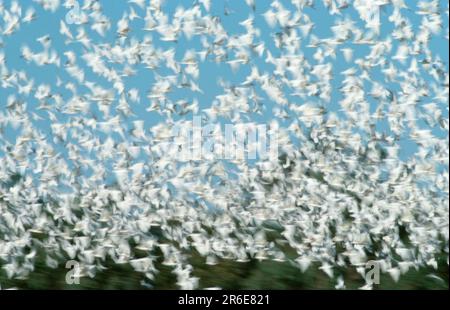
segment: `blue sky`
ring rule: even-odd
[[[86,79],[107,89],[112,87],[111,83],[95,74],[80,60],[84,48],[79,44],[73,43],[65,44],[66,39],[59,33],[60,21],[65,19],[68,10],[61,5],[55,13],[47,11],[32,1],[19,1],[24,11],[31,5],[36,9],[37,19],[29,24],[22,24],[19,30],[11,36],[2,36],[3,46],[0,51],[5,54],[7,66],[10,70],[26,71],[29,77],[33,77],[36,87],[40,84],[48,84],[54,92],[59,92],[66,100],[71,93],[64,87],[65,83],[60,87],[56,86],[57,76],[64,82],[70,81],[76,84],[80,92],[86,91],[85,86],[79,85],[63,70],[66,57],[62,54],[69,49],[77,53],[77,64],[85,71]],[[181,99],[191,100],[197,98],[201,109],[210,107],[216,96],[223,93],[223,89],[218,82],[220,78],[233,85],[240,85],[251,71],[251,65],[257,66],[260,72],[273,73],[274,66],[266,62],[267,53],[261,58],[254,56],[249,65],[242,65],[235,73],[227,63],[217,63],[212,60],[200,63],[200,74],[198,84],[204,93],[195,93],[183,90],[175,90],[169,97],[174,100]],[[262,14],[268,10],[271,1],[256,1],[256,8],[254,12],[242,1],[213,1],[209,14],[218,16],[229,36],[243,34],[247,30],[239,23],[253,15],[255,19],[255,26],[261,30],[261,35],[258,40],[265,43],[266,47],[274,57],[280,56],[280,50],[275,47],[272,35],[282,30],[278,25],[272,30],[267,24]],[[133,120],[144,120],[146,128],[167,121],[158,112],[147,112],[149,104],[146,94],[155,80],[155,72],[138,66],[137,75],[123,79],[127,88],[137,88],[140,93],[141,103],[132,105],[133,115],[124,121],[131,130]],[[315,8],[305,8],[303,13],[308,14],[314,23],[313,34],[320,38],[333,37],[331,28],[337,21],[347,16],[356,21],[356,25],[363,28],[364,24],[354,9],[349,8],[340,16],[330,14],[321,1],[316,1]],[[56,50],[61,59],[61,67],[51,65],[39,67],[32,63],[25,62],[21,56],[21,49],[25,44],[34,52],[40,52],[43,48],[35,39],[48,34],[52,40],[51,49]],[[127,1],[100,1],[104,10],[104,14],[112,20],[112,27],[103,38],[86,27],[89,35],[94,42],[106,42],[113,44],[117,37],[115,31],[117,22],[130,7]],[[343,78],[342,71],[354,66],[353,62],[348,63],[343,60],[342,52],[338,50],[334,60],[330,59],[333,66],[333,90],[330,102],[322,103],[330,110],[340,113],[338,103],[342,96],[339,91]],[[176,53],[176,59],[182,59],[186,51],[190,49],[197,51],[201,50],[200,38],[196,37],[189,40],[183,34],[177,42],[162,42],[157,33],[151,34],[154,43],[162,52],[173,48]],[[448,42],[442,38],[444,30],[448,28],[448,19],[444,17],[444,28],[439,36],[432,36],[429,46],[434,56],[438,56],[444,62],[448,73]],[[27,110],[41,116],[43,120],[34,122],[34,127],[48,134],[51,122],[46,111],[38,110],[36,100],[32,95],[24,99],[28,103]],[[249,120],[259,123],[268,123],[273,117],[274,102],[260,91],[265,111],[261,114],[249,113]],[[381,11],[381,37],[390,36],[394,26],[388,20],[392,8]],[[401,12],[409,18],[415,31],[419,25],[422,17],[415,13],[415,1],[406,1],[410,8]],[[165,1],[163,11],[170,16],[181,6],[187,8],[193,1]],[[130,24],[132,29],[129,37],[140,40],[145,35],[151,35],[141,30],[144,23],[142,19],[136,19]],[[402,160],[409,158],[417,148],[414,143],[406,139],[400,140]],[[312,58],[317,48],[307,47],[308,40],[301,40],[302,53],[313,65],[317,62]],[[0,88],[0,109],[5,110],[8,96],[15,94],[15,88]],[[353,60],[364,57],[370,52],[369,47],[364,45],[346,44],[355,49]],[[6,140],[13,144],[17,133],[10,125],[5,128],[5,135],[0,138],[0,143]],[[395,91],[399,89],[398,85],[386,83],[380,73],[375,72],[373,78]],[[448,137],[448,133],[433,127],[433,134],[440,137]],[[102,115],[95,104],[91,104],[92,113],[102,120]],[[295,13],[295,7],[288,1],[281,1],[284,7]],[[378,130],[389,131],[387,123],[382,121],[377,126]],[[165,75],[171,72],[165,67],[155,70],[158,75]],[[144,16],[146,12],[133,4],[132,6],[139,16]],[[302,104],[302,98],[288,96],[289,100]],[[77,32],[78,25],[68,25],[73,34]],[[68,117],[57,113],[58,120],[63,121]],[[183,117],[192,119],[192,112]],[[63,148],[59,148],[62,154],[67,153]],[[9,1],[4,1],[4,6],[8,7]],[[394,42],[393,52],[398,43]],[[107,138],[99,133],[101,139]],[[226,10],[232,13],[224,15]],[[405,68],[410,65],[407,61]]]

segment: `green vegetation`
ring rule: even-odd
[[[334,289],[335,281],[331,279],[316,266],[312,266],[303,274],[299,269],[288,262],[262,261],[253,260],[245,263],[220,260],[217,265],[206,265],[203,258],[193,253],[190,260],[194,268],[193,275],[200,278],[200,288],[213,287],[220,287],[224,289]],[[62,263],[55,270],[46,266],[44,260],[36,262],[36,267],[27,280],[12,280],[7,278],[4,270],[0,269],[0,281],[2,288],[37,289],[147,289],[140,284],[144,277],[141,273],[135,272],[131,266],[127,264],[120,265],[109,263],[104,264],[109,268],[96,274],[94,278],[82,278],[79,285],[71,285],[64,283],[67,270]],[[389,275],[381,274],[380,285],[375,285],[374,289],[449,289],[448,278],[450,274],[445,262],[441,260],[439,269],[425,268],[418,270],[411,270],[401,276],[398,282],[393,281]],[[158,272],[152,284],[154,289],[177,289],[175,274],[171,273],[171,268],[157,263]],[[351,268],[343,272],[347,289],[356,289],[364,285],[364,279]],[[430,275],[437,275],[441,280]]]

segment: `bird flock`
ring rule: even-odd
[[[196,289],[200,285],[188,258],[196,251],[208,266],[223,260],[245,262],[251,259],[288,261],[303,271],[315,267],[336,281],[336,288],[346,288],[342,270],[353,267],[364,280],[367,261],[374,261],[396,281],[409,270],[427,267],[438,268],[442,255],[448,259],[449,244],[448,105],[449,93],[448,52],[448,1],[430,0],[395,0],[185,1],[137,0],[121,1],[121,10],[110,11],[119,2],[91,0],[0,1],[0,266],[8,278],[27,280],[41,254],[48,268],[55,268],[72,259],[81,265],[80,277],[94,277],[110,260],[115,264],[128,264],[145,276],[142,285],[151,287],[157,273],[157,261],[171,267],[181,289]],[[181,145],[184,141],[171,135],[172,128],[189,126],[197,114],[205,124],[264,125],[277,134],[279,158],[248,160],[244,158],[203,158],[199,160],[182,160],[166,144]],[[222,141],[217,139],[214,147],[220,149]],[[362,288],[374,288],[369,281]]]

